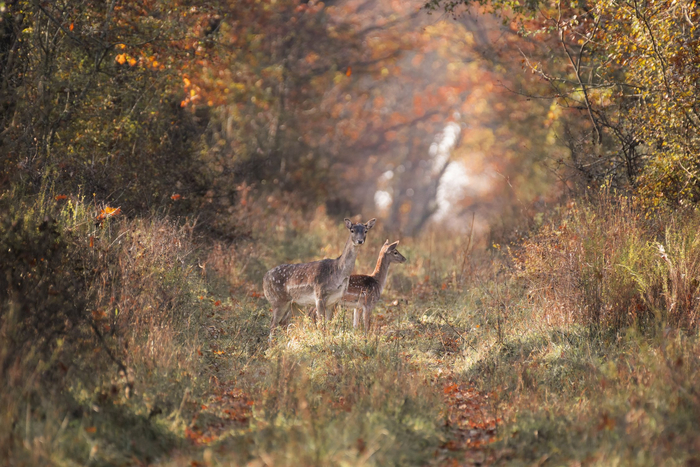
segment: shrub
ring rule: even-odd
[[[521,276],[527,281],[530,297],[540,309],[541,317],[549,322],[567,323],[576,322],[589,326],[594,331],[618,331],[635,323],[645,330],[658,318],[670,325],[692,329],[696,327],[700,303],[698,284],[700,276],[700,241],[697,231],[700,215],[697,211],[665,213],[649,217],[631,201],[625,198],[613,198],[604,194],[598,202],[571,203],[567,210],[547,225],[534,237],[526,242],[517,256]]]
[[[8,194],[0,202],[0,383],[4,389],[0,395],[0,457],[41,463],[62,458],[116,460],[131,456],[147,459],[164,451],[172,442],[167,433],[153,434],[163,428],[151,417],[167,410],[176,422],[181,414],[181,402],[187,390],[194,392],[202,311],[209,306],[203,298],[206,294],[193,253],[192,226],[165,219],[114,219],[94,220],[99,208],[76,199],[56,201],[44,196],[31,200]],[[105,448],[99,456],[90,450],[96,437]],[[80,435],[86,425],[91,430]]]

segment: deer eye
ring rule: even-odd
[[[351,234],[352,233],[355,233],[355,229],[350,229]]]

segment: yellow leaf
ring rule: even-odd
[[[120,54],[116,56],[115,59],[119,64],[124,64],[127,60],[126,54]]]

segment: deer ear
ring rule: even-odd
[[[396,248],[399,243],[399,241],[396,241],[388,246],[389,251],[390,250],[392,250],[396,249]]]
[[[384,244],[384,246],[387,246],[389,244],[389,240],[387,238]]]
[[[365,225],[367,230],[371,229],[375,224],[376,220],[376,218],[372,218],[372,219],[368,221]]]
[[[344,222],[347,229],[351,229],[353,224],[351,220],[345,217]]]

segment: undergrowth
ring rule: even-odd
[[[186,394],[198,390],[199,357],[196,353],[204,310],[210,305],[197,297],[207,294],[195,258],[190,225],[162,218],[125,220],[104,215],[106,208],[74,198],[43,196],[25,199],[7,192],[0,202],[0,251],[2,268],[0,312],[0,377],[4,389],[1,394],[0,457],[22,464],[35,464],[73,462],[122,463],[134,458],[152,461],[177,445],[177,432],[182,431],[187,417]],[[168,420],[155,417],[163,412],[168,414]]]
[[[0,358],[2,380],[0,454],[12,464],[106,464],[157,463],[169,465],[460,465],[483,464],[694,465],[700,445],[700,397],[695,385],[700,367],[697,323],[700,240],[697,233],[700,216],[695,210],[647,217],[631,201],[610,197],[570,204],[521,244],[487,250],[470,236],[446,236],[441,231],[402,240],[398,248],[409,262],[392,266],[384,296],[374,311],[370,333],[353,330],[350,310],[338,307],[332,322],[318,326],[299,308],[289,327],[268,340],[270,309],[261,292],[261,275],[274,265],[340,255],[346,232],[321,210],[307,215],[252,202],[238,208],[250,231],[233,243],[199,237],[194,223],[157,214],[145,219],[128,219],[79,198],[58,199],[47,194],[35,199],[4,197],[0,253],[3,265]],[[370,272],[386,236],[380,228],[372,230],[359,256],[355,271]]]

